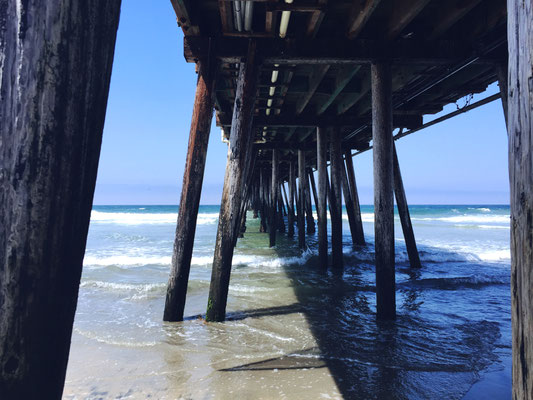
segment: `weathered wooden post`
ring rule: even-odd
[[[351,151],[347,150],[345,153],[345,159],[350,195],[354,205],[355,218],[356,238],[355,244],[363,246],[366,244],[364,236],[360,206],[354,171],[353,160],[352,161]]]
[[[271,189],[270,221],[269,225],[271,228],[269,231],[269,246],[271,247],[275,246],[276,242],[276,234],[278,226],[277,216],[278,202],[278,193],[279,183],[278,179],[279,173],[279,151],[276,149],[272,149],[272,166]]]
[[[5,1],[0,4],[0,183],[0,399],[60,399],[62,395],[94,191],[101,144],[121,1],[36,0],[32,1]]]
[[[278,195],[280,206],[280,212],[282,216],[286,216],[288,215],[285,199],[286,201],[286,196],[283,195],[287,193],[284,193],[284,185],[281,181],[278,188],[278,191],[279,195]]]
[[[199,61],[198,79],[189,138],[189,142],[183,180],[181,197],[176,230],[170,276],[167,289],[166,300],[163,319],[167,321],[182,321],[183,317],[193,249],[197,219],[207,152],[213,109],[215,84],[216,80],[216,67],[214,62],[210,65],[205,61]]]
[[[318,210],[318,196],[315,181],[313,172],[311,168],[308,171],[310,185],[311,187],[311,191],[313,195],[313,199],[315,204],[315,206]]]
[[[240,64],[228,150],[228,157],[221,203],[215,250],[212,268],[212,273],[206,317],[206,321],[223,321],[225,316],[234,246],[235,231],[238,226],[240,209],[242,197],[242,186],[244,182],[245,172],[250,166],[252,145],[253,145],[251,132],[259,68],[257,60],[255,41],[250,41],[246,61]]]
[[[319,264],[323,269],[327,269],[328,259],[327,226],[327,131],[322,127],[317,127],[317,160],[318,182],[318,201],[317,205],[318,223],[318,248]]]
[[[310,191],[308,173],[306,169],[304,180],[305,179],[304,186],[305,184],[305,202],[306,216],[307,234],[315,234],[315,223],[313,215],[311,199],[311,195]]]
[[[331,202],[330,206],[331,222],[332,263],[332,268],[343,268],[342,232],[342,169],[343,167],[341,145],[341,137],[339,127],[334,127],[330,132],[331,190]]]
[[[281,191],[283,195],[285,211],[285,215],[289,218],[290,213],[289,202],[284,182],[281,185]]]
[[[285,232],[284,211],[284,207],[282,197],[280,193],[278,196],[278,215],[277,222],[278,230],[281,234]],[[278,187],[278,192],[279,194],[280,190]]]
[[[306,245],[305,234],[305,186],[306,188],[305,182],[307,178],[305,171],[306,165],[305,155],[305,151],[299,148],[298,153],[298,176],[299,180],[298,191],[298,197],[297,201],[298,207],[297,224],[298,222],[298,241],[300,249],[305,249]]]
[[[259,172],[260,182],[259,181],[260,189],[260,228],[260,232],[267,232],[267,209],[268,211],[267,202],[268,197],[267,188],[267,183],[265,177],[266,172],[262,168]]]
[[[394,191],[404,237],[407,251],[411,267],[416,268],[420,268],[421,266],[420,260],[412,225],[401,174],[395,146],[393,142],[393,159]]]
[[[295,212],[294,201],[296,189],[296,177],[295,166],[294,161],[291,160],[289,166],[289,205],[288,228],[288,233],[289,238],[294,236]]]
[[[351,192],[350,190],[345,167],[344,162],[341,169],[342,179],[342,190],[345,202],[345,206],[346,208],[353,245],[357,245],[357,227],[355,207],[353,199],[351,197]]]
[[[510,175],[511,203],[511,287],[512,298],[513,399],[533,399],[533,230],[533,83],[533,50],[531,44],[533,40],[533,7],[529,1],[507,0],[508,18],[509,73],[508,104],[509,163]]]
[[[391,67],[389,63],[380,61],[372,63],[371,70],[372,104],[372,116],[374,179],[375,248],[376,278],[377,313],[378,319],[395,319],[396,315],[395,288],[394,218],[393,185],[393,147],[392,124],[392,82]]]
[[[498,83],[500,90],[502,106],[506,125],[507,127],[508,121],[508,95],[507,97],[508,89],[508,60],[501,60],[496,66],[496,71],[498,79]]]

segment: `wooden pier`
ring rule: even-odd
[[[533,159],[532,126],[533,7],[530,2],[514,0],[338,0],[171,0],[184,36],[184,60],[197,64],[198,80],[164,317],[166,321],[182,321],[183,317],[212,113],[229,146],[206,316],[207,321],[224,321],[233,254],[249,208],[261,218],[261,229],[268,232],[269,246],[275,246],[284,230],[302,250],[308,249],[308,235],[318,235],[318,261],[321,269],[343,272],[342,201],[344,196],[354,248],[366,246],[352,156],[373,149],[374,183],[377,319],[394,320],[396,316],[394,246],[394,196],[397,203],[411,267],[421,267],[394,140],[501,97],[491,97],[425,125],[422,118],[470,94],[479,93],[498,80],[509,134],[509,160],[511,191],[513,360],[513,399],[533,399]],[[40,0],[31,3],[7,2],[0,5],[0,318],[0,398],[61,398],[96,176],[121,0]],[[331,239],[328,245],[327,209],[331,219]],[[318,217],[316,229],[312,206],[314,201]]]

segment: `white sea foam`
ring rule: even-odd
[[[121,283],[109,282],[94,280],[84,280],[80,283],[80,287],[85,288],[96,288],[109,290],[116,291],[133,291],[141,293],[155,292],[160,290],[166,288],[166,283],[139,284],[131,284]]]
[[[230,292],[244,293],[248,293],[267,292],[272,291],[273,289],[265,287],[253,286],[236,284],[232,284],[229,288]]]
[[[171,261],[171,256],[149,256],[127,255],[120,255],[99,256],[93,255],[86,255],[84,259],[84,266],[108,266],[112,265],[123,266],[132,266],[155,265],[170,265]]]
[[[484,212],[491,212],[490,208],[481,207],[479,208],[474,208],[470,207],[467,209],[472,210],[476,210]]]
[[[510,261],[510,249],[507,249],[503,250],[490,250],[481,252],[477,254],[480,259],[484,261]]]
[[[438,221],[456,223],[464,223],[485,224],[492,223],[505,224],[509,224],[510,220],[510,215],[461,215],[463,216],[439,217],[434,218],[428,217],[413,217],[410,219],[417,221]]]
[[[176,224],[178,213],[137,213],[105,212],[93,210],[91,214],[91,223],[106,223],[128,225],[157,224]],[[205,225],[214,224],[218,218],[219,213],[198,213],[197,225]]]

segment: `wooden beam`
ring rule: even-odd
[[[530,2],[518,0],[508,0],[508,26],[509,82],[508,103],[509,166],[511,197],[511,285],[512,343],[513,354],[512,377],[512,399],[530,399],[533,395],[533,275],[533,94],[533,52],[531,46],[533,42],[533,9]]]
[[[436,20],[433,24],[433,29],[426,39],[433,40],[439,37],[448,30],[483,0],[463,0],[461,1],[455,1],[443,3],[441,8],[437,14],[436,12]]]
[[[318,223],[318,255],[320,268],[327,269],[328,261],[327,225],[327,133],[326,129],[322,127],[317,127],[317,159],[318,181],[318,201],[317,205]]]
[[[224,182],[217,233],[206,317],[207,321],[221,321],[225,319],[227,299],[236,232],[240,221],[239,216],[243,192],[242,188],[246,180],[245,172],[250,168],[253,142],[251,136],[253,114],[259,70],[255,42],[251,41],[249,45],[248,56],[245,62],[241,64],[238,79],[236,100],[233,111],[233,119],[228,150],[228,158]]]
[[[394,143],[393,144],[393,164],[394,186],[394,191],[402,228],[409,260],[412,268],[420,268],[421,266],[420,260],[412,225],[407,201],[396,150]]]
[[[318,116],[311,114],[294,115],[291,113],[284,113],[280,115],[257,115],[254,119],[254,126],[261,127],[266,126],[270,128],[313,128],[319,125],[329,124],[331,126],[350,128],[358,128],[362,125],[370,123],[369,117],[362,117],[347,115],[341,117],[328,115]],[[404,127],[412,129],[422,125],[422,117],[415,115],[403,115],[394,115],[393,123],[395,127]],[[221,117],[219,123],[225,127],[230,127],[231,123],[226,116]]]
[[[327,3],[327,0],[318,0],[318,6],[323,8],[314,11],[310,14],[307,25],[306,35],[311,38],[315,37],[319,30],[325,15],[325,10],[323,9]]]
[[[381,0],[354,0],[350,11],[348,27],[346,35],[350,39],[355,39],[366,24],[366,23],[378,5],[380,4]]]
[[[219,10],[221,21],[222,28],[222,32],[227,33],[233,31],[233,19],[232,4],[227,2],[223,0],[218,0]]]
[[[295,111],[297,115],[301,114],[311,99],[316,90],[322,81],[322,80],[329,69],[330,65],[320,65],[314,69],[312,73],[309,77],[309,89],[307,93],[303,96],[299,100],[296,105],[296,109]]]
[[[338,96],[345,88],[350,82],[360,69],[360,66],[344,66],[337,72],[335,80],[335,88],[333,92],[317,107],[317,114],[320,115],[325,112],[328,108],[335,100]]]
[[[496,65],[496,71],[498,79],[498,83],[500,90],[501,99],[504,116],[507,128],[508,122],[508,60],[503,60]]]
[[[394,0],[392,7],[392,11],[387,28],[386,38],[389,40],[395,39],[407,26],[424,8],[431,0]]]
[[[441,65],[460,61],[473,53],[474,48],[465,41],[452,41],[448,40],[432,41],[409,39],[401,39],[390,42],[377,40],[358,40],[339,39],[334,41],[322,39],[290,39],[256,38],[257,46],[263,58],[263,63],[269,65],[275,64],[284,65],[299,65],[303,64],[312,65],[369,64],[374,60],[381,59],[386,55],[391,61],[397,64],[418,65]],[[205,56],[209,52],[209,48],[214,49],[214,56],[227,63],[238,63],[246,57],[247,44],[249,39],[237,37],[206,37],[184,36],[184,56],[187,62],[195,62]]]
[[[366,244],[364,234],[359,199],[354,170],[353,161],[351,154],[351,150],[345,150],[345,161],[347,173],[348,184],[350,192],[350,196],[352,201],[354,205],[355,219],[355,239],[354,244],[363,246]]]
[[[396,319],[395,278],[394,225],[393,176],[393,147],[392,124],[392,77],[390,64],[383,62],[372,64],[371,70],[372,88],[373,148],[374,177],[375,253],[376,275],[377,318],[389,320]]]
[[[332,260],[332,267],[335,269],[343,269],[342,231],[342,175],[341,168],[343,167],[342,160],[341,141],[342,139],[338,128],[332,128],[330,131],[330,152],[331,184],[330,203],[331,225]]]
[[[338,103],[336,111],[337,115],[343,114],[351,108],[360,100],[370,92],[371,88],[370,79],[363,79],[361,88],[359,92],[351,93],[347,95],[342,96],[341,100]]]
[[[347,213],[350,231],[352,239],[352,244],[355,246],[357,243],[357,226],[355,206],[353,199],[352,199],[346,171],[344,164],[341,169],[342,179],[342,191],[344,198],[345,202],[345,206]]]
[[[200,199],[212,118],[213,111],[214,89],[216,78],[216,67],[212,65],[208,67],[207,62],[200,62],[199,67],[198,79],[192,117],[183,183],[174,244],[170,275],[167,288],[165,308],[163,317],[164,321],[182,321],[184,310],[197,221],[197,217]]]
[[[61,399],[71,343],[71,337],[95,186],[120,10],[120,0],[110,1],[23,1],[5,1],[0,7],[0,94],[0,172],[0,399]]]
[[[191,21],[190,12],[190,6],[188,0],[171,0],[171,3],[175,11],[177,18],[178,25],[182,28],[184,35],[200,36],[200,30],[198,26]]]

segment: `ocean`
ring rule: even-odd
[[[206,309],[219,206],[200,206],[184,322],[164,324],[162,317],[177,216],[177,206],[93,206],[64,393],[64,399],[424,399],[511,399],[510,232],[509,206],[492,205],[410,206],[410,211],[422,263],[421,270],[410,269],[398,217],[395,224],[398,321],[385,323],[375,321],[375,283],[373,243],[373,206],[361,206],[367,247],[353,249],[346,214],[342,220],[345,266],[343,275],[322,273],[317,260],[317,235],[307,235],[308,251],[300,252],[296,241],[280,234],[276,248],[268,248],[268,234],[259,232],[259,223],[249,211],[245,237],[239,240],[234,254],[226,323],[205,323],[202,317]]]

